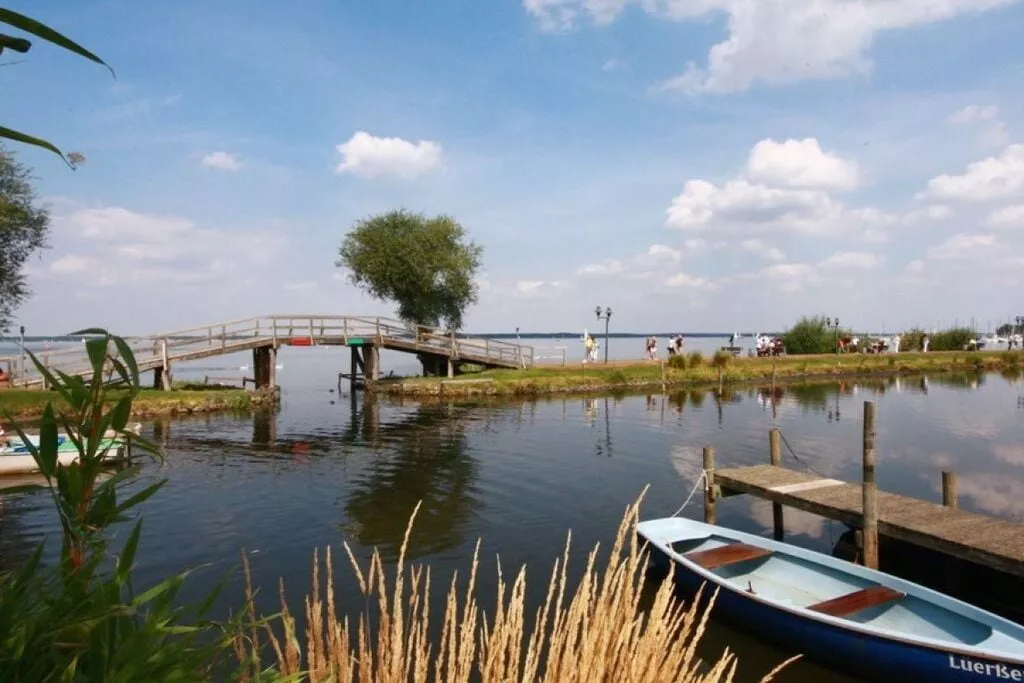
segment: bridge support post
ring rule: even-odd
[[[379,380],[379,347],[376,344],[363,347],[363,374],[366,381],[375,381]]]
[[[253,349],[253,363],[256,388],[261,389],[273,388],[275,386],[276,374],[276,349],[270,346],[266,346]]]
[[[153,389],[159,389],[163,388],[163,368],[161,367],[154,368],[154,372]]]
[[[452,379],[455,375],[455,364],[451,358],[447,358],[447,377]]]

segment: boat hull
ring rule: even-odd
[[[25,453],[16,453],[14,454],[0,454],[0,476],[38,473],[39,469],[32,455]],[[58,452],[58,463],[67,466],[77,461],[79,456],[77,450]],[[116,461],[124,458],[124,446],[115,446],[110,449],[103,460],[107,461]]]
[[[827,667],[875,681],[916,680],[932,683],[956,683],[970,681],[1024,681],[1024,667],[1017,663],[964,655],[957,652],[924,646],[917,643],[874,635],[809,618],[762,601],[751,599],[745,593],[726,583],[714,584],[652,544],[651,562],[660,572],[667,572],[674,562],[674,581],[682,592],[692,595],[705,585],[705,599],[709,598],[716,586],[720,587],[713,610],[714,616],[777,645],[785,651],[800,653]]]

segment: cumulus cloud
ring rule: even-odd
[[[1024,204],[1010,205],[993,211],[988,215],[987,224],[996,229],[1015,229],[1024,227]]]
[[[54,218],[54,231],[61,235],[62,243],[75,245],[74,252],[55,259],[48,267],[49,276],[70,279],[81,286],[109,286],[127,283],[166,283],[185,284],[226,280],[257,266],[265,266],[273,261],[286,244],[285,238],[275,231],[248,230],[241,232],[201,227],[181,216],[139,213],[122,207],[107,207],[78,209]]]
[[[776,261],[781,261],[785,260],[785,255],[780,249],[769,246],[759,239],[745,239],[740,244],[742,249],[758,254],[767,260]]]
[[[939,260],[959,260],[975,258],[991,254],[997,244],[995,236],[991,234],[978,234],[958,233],[940,244],[928,249],[927,253],[928,259]]]
[[[831,268],[866,269],[874,269],[879,267],[883,264],[884,260],[881,256],[868,252],[859,252],[846,251],[833,254],[820,262],[820,267]]]
[[[999,108],[994,105],[984,105],[971,104],[955,112],[948,117],[948,122],[959,125],[964,125],[993,120],[997,119],[999,115]]]
[[[759,141],[750,152],[744,172],[735,178],[718,184],[702,179],[689,180],[684,184],[682,192],[673,199],[667,211],[667,225],[689,231],[714,230],[733,233],[788,232],[815,234],[835,234],[848,231],[860,233],[867,237],[898,221],[897,217],[870,207],[849,209],[832,197],[828,191],[855,188],[860,180],[857,164],[832,153],[823,152],[816,138],[778,142],[770,139]]]
[[[679,249],[663,244],[652,244],[646,251],[624,260],[610,258],[578,267],[575,271],[576,276],[621,276],[631,279],[648,279],[665,274],[685,258],[704,252],[713,247],[705,240],[697,238],[686,240]]]
[[[747,176],[753,180],[777,187],[785,187],[842,190],[856,188],[859,183],[859,171],[856,163],[823,151],[816,138],[807,138],[800,140],[789,139],[783,142],[768,139],[758,142],[750,152],[747,167]]]
[[[704,288],[712,284],[708,277],[697,277],[681,272],[673,275],[665,279],[663,284],[668,287],[679,288]]]
[[[358,131],[348,141],[337,146],[337,150],[343,159],[336,167],[337,173],[350,173],[369,179],[391,176],[407,180],[412,180],[442,167],[443,147],[437,142],[422,140],[414,143],[404,139],[392,137],[387,138],[377,137],[363,131]]]
[[[904,270],[906,274],[916,274],[921,273],[924,269],[924,265],[923,261],[919,260],[913,260],[907,264]]]
[[[919,197],[963,201],[989,201],[1019,195],[1024,188],[1024,144],[1014,144],[1006,147],[1000,154],[969,164],[963,174],[959,175],[944,174],[931,179],[928,183],[927,188]]]
[[[705,21],[709,16],[724,15],[728,37],[712,47],[704,64],[688,63],[681,74],[664,82],[661,87],[666,90],[680,90],[690,94],[705,92],[729,92],[747,89],[755,83],[782,84],[811,79],[824,79],[868,75],[871,71],[870,47],[879,33],[947,20],[963,14],[977,13],[1013,4],[1017,0],[789,0],[785,2],[758,2],[750,0],[523,0],[523,6],[539,23],[542,29],[552,31],[569,29],[587,18],[598,24],[605,24],[615,19],[627,5],[635,5],[653,16],[680,22]]]
[[[229,153],[221,151],[216,151],[205,155],[200,162],[203,167],[219,170],[233,172],[241,170],[244,165],[237,157]]]
[[[821,278],[817,270],[813,265],[804,263],[784,263],[769,266],[761,270],[758,274],[758,279],[765,279],[781,291],[789,293],[793,293],[802,290],[807,286],[821,282]]]

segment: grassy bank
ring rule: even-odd
[[[133,404],[132,417],[137,418],[215,412],[222,411],[247,410],[272,400],[269,394],[251,392],[240,389],[230,388],[217,390],[176,390],[170,391],[142,390]],[[0,417],[9,413],[19,420],[29,420],[40,417],[48,401],[54,401],[55,408],[64,404],[56,392],[31,389],[0,389]]]
[[[989,352],[936,352],[922,353],[788,356],[776,358],[734,358],[718,355],[710,360],[694,354],[685,359],[685,368],[651,361],[618,362],[610,364],[576,364],[564,366],[542,366],[526,370],[488,370],[451,379],[425,378],[388,379],[378,383],[377,391],[410,397],[446,395],[451,397],[492,395],[525,396],[566,393],[587,393],[671,387],[762,382],[770,379],[803,378],[809,379],[874,375],[891,375],[973,370],[1000,370],[1024,368],[1024,352],[993,351]]]

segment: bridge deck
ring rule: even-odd
[[[292,314],[255,317],[146,336],[126,339],[136,357],[140,370],[147,371],[170,366],[174,363],[195,360],[260,348],[293,345],[371,346],[403,352],[421,354],[489,367],[522,368],[531,367],[534,361],[532,347],[501,341],[430,332],[423,328],[413,329],[398,320],[374,317]],[[80,348],[67,348],[36,354],[46,367],[75,376],[92,374],[84,345]],[[14,386],[42,385],[43,379],[28,359],[21,356],[0,356],[0,366],[6,370]]]

